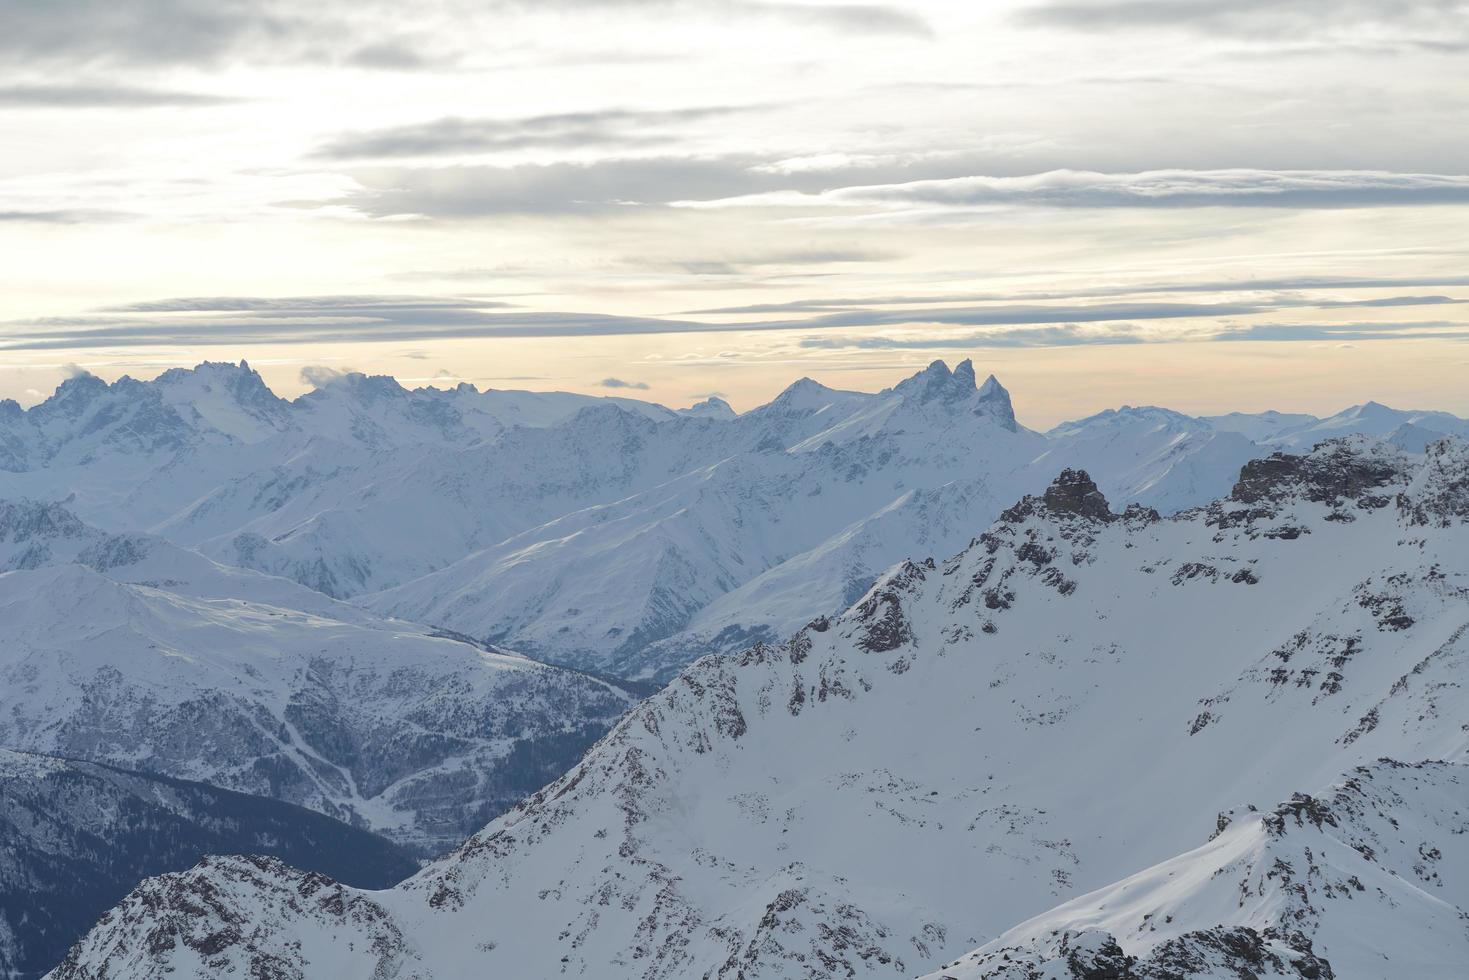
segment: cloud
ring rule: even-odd
[[[301,383],[317,388],[323,387],[346,376],[347,372],[337,368],[323,365],[306,365],[301,368],[298,376]]]
[[[386,168],[355,171],[355,176],[364,189],[337,202],[374,217],[413,215],[442,219],[460,219],[509,214],[600,213],[637,204],[662,205],[681,198],[725,195],[774,186],[769,177],[750,173],[744,160],[656,157],[641,159],[612,159],[587,164],[566,162],[505,167],[464,165],[434,168]]]
[[[299,19],[279,14],[277,4],[252,0],[126,0],[0,0],[0,53],[10,64],[59,62],[162,64],[211,63],[242,44],[254,42],[263,44],[287,34],[300,24]]]
[[[855,4],[809,4],[766,2],[729,3],[729,9],[758,14],[769,14],[799,24],[807,24],[852,34],[873,34],[885,37],[904,36],[915,38],[930,38],[933,34],[932,29],[922,17],[910,11],[887,5]]]
[[[682,333],[752,333],[770,331],[811,331],[914,326],[1015,328],[1054,327],[1048,335],[1032,331],[1030,344],[1047,335],[1054,344],[1078,335],[1093,343],[1097,334],[1126,334],[1121,325],[1144,321],[1169,321],[1249,317],[1292,309],[1445,305],[1469,301],[1445,296],[1384,297],[1355,302],[1280,296],[1245,301],[1206,303],[999,304],[917,308],[907,307],[844,310],[801,319],[778,318],[734,323],[712,323],[690,319],[507,310],[504,303],[467,297],[310,296],[289,298],[184,298],[132,304],[87,315],[0,324],[0,350],[56,350],[106,347],[243,346],[252,344],[400,342],[409,343],[435,339],[553,338]],[[1145,340],[1196,339],[1199,331],[1193,327],[1170,334],[1155,332]],[[1085,324],[1114,324],[1106,328],[1085,328]]]
[[[669,269],[693,275],[728,276],[774,267],[866,263],[892,261],[903,257],[901,252],[849,246],[819,246],[814,246],[742,252],[704,257],[664,258],[631,258],[620,263],[640,270]]]
[[[1214,36],[1223,35],[1259,39],[1286,40],[1352,30],[1374,30],[1380,33],[1409,31],[1440,36],[1469,24],[1469,14],[1458,0],[1244,0],[1099,0],[1041,3],[1019,12],[1018,19],[1028,25],[1088,31],[1144,29],[1182,30]]]
[[[444,66],[444,59],[432,57],[419,48],[401,40],[385,40],[364,44],[348,54],[345,59],[347,64],[361,68],[397,71],[415,71]]]
[[[622,389],[649,390],[650,386],[646,383],[640,382],[628,381],[613,377],[608,377],[597,383],[603,388]]]
[[[1267,322],[1232,326],[1213,335],[1209,339],[1225,341],[1301,341],[1469,339],[1469,322],[1438,320],[1395,323],[1343,323],[1329,324]]]
[[[308,312],[323,311],[339,316],[365,312],[380,315],[438,311],[479,310],[508,307],[513,304],[484,298],[433,297],[390,295],[337,295],[282,297],[192,297],[170,298],[104,307],[102,313],[216,313],[247,312],[269,314],[284,313],[293,316]]]
[[[64,208],[60,209],[26,210],[0,210],[0,223],[64,224],[79,224],[108,223],[126,220],[137,216],[127,212],[105,209]]]
[[[1246,207],[1337,208],[1407,205],[1469,204],[1469,175],[1452,175],[1361,171],[1180,170],[1176,169],[1123,173],[1059,170],[1018,177],[973,176],[911,181],[900,183],[842,187],[813,193],[790,190],[720,199],[674,201],[677,206],[700,208],[741,207],[806,207],[893,210],[958,210],[1012,206],[1063,208]]]
[[[764,107],[711,106],[664,110],[609,109],[503,119],[447,117],[414,124],[341,134],[324,143],[315,153],[316,157],[336,160],[377,159],[538,149],[579,149],[595,147],[639,148],[669,141],[678,126]]]
[[[50,108],[54,109],[187,107],[194,106],[212,106],[240,101],[233,97],[206,93],[135,87],[126,85],[82,84],[0,85],[0,108]]]
[[[407,38],[383,36],[384,25],[402,24],[402,6],[389,0],[321,0],[306,5],[282,0],[0,0],[0,58],[9,66],[101,65],[143,67],[210,67],[233,62],[265,64],[342,64],[370,69],[415,70],[444,64],[448,57],[439,51],[430,56]],[[596,11],[608,16],[699,16],[738,21],[772,20],[846,34],[918,38],[932,35],[924,19],[909,11],[889,5],[768,2],[753,0],[555,0],[578,15]],[[469,5],[450,0],[425,0],[414,7],[415,21],[427,24],[452,23],[458,27],[457,39],[482,36],[532,7],[523,0],[483,0]]]
[[[842,350],[936,350],[981,347],[1004,348],[1055,347],[1061,346],[1139,344],[1149,342],[1135,323],[1111,324],[1104,328],[1086,327],[1076,323],[1061,323],[1048,326],[1025,327],[977,332],[954,333],[939,337],[909,338],[873,336],[806,337],[798,343],[803,348]]]
[[[716,200],[791,191],[812,195],[848,184],[874,184],[905,180],[919,174],[929,177],[967,173],[976,163],[971,157],[953,156],[937,159],[885,157],[825,170],[815,167],[789,173],[770,171],[768,158],[749,154],[702,156],[664,154],[652,156],[612,156],[594,161],[500,165],[464,163],[444,166],[359,166],[350,171],[361,189],[347,195],[317,202],[322,205],[345,206],[372,217],[418,216],[447,220],[514,214],[600,213],[637,206],[664,207],[675,202]]]
[[[1227,293],[1293,292],[1329,289],[1338,290],[1456,286],[1469,286],[1469,275],[1428,275],[1389,277],[1305,276],[1238,280],[1212,280],[1170,283],[1149,283],[1066,290],[1051,290],[1016,293],[970,292],[923,295],[905,294],[858,297],[829,297],[682,311],[681,315],[719,315],[795,312],[824,312],[892,305],[914,306],[938,303],[970,303],[1067,300],[1124,296],[1202,292]],[[1389,298],[1390,305],[1404,305],[1393,298]]]

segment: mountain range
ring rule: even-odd
[[[461,636],[379,617],[284,579],[221,564],[147,534],[111,534],[87,525],[59,504],[0,503],[0,746],[139,769],[295,803],[381,833],[422,854],[440,853],[570,765],[637,699],[613,683],[481,646]]]
[[[398,887],[357,889],[264,857],[216,859],[142,883],[73,948],[51,977],[388,976],[788,977],[1081,978],[1454,978],[1469,959],[1469,701],[1469,444],[1445,438],[1412,453],[1378,437],[1352,436],[1245,460],[1225,494],[1169,514],[1140,502],[1116,508],[1090,474],[1071,467],[1002,510],[950,558],[900,560],[837,616],[819,616],[785,639],[699,659],[622,718],[572,769]]]
[[[1163,409],[1123,407],[1036,433],[1018,423],[1009,394],[993,376],[981,383],[967,360],[952,369],[939,361],[881,393],[839,391],[802,378],[768,404],[737,414],[718,399],[679,411],[631,399],[458,387],[405,389],[390,378],[349,374],[321,377],[317,389],[290,402],[277,397],[245,362],[172,370],[149,382],[76,375],[35,408],[0,404],[0,499],[61,503],[79,518],[111,533],[148,533],[225,564],[288,579],[375,612],[431,625],[549,662],[629,679],[663,682],[701,655],[782,637],[817,614],[836,614],[890,565],[920,548],[933,555],[953,552],[1018,496],[1039,491],[1064,467],[1085,467],[1110,500],[1176,512],[1225,494],[1243,462],[1280,448],[1303,449],[1334,435],[1370,433],[1415,454],[1443,435],[1469,435],[1469,423],[1445,413],[1399,411],[1368,402],[1326,419],[1270,412],[1199,418]]]

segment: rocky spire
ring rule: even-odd
[[[1067,468],[1061,472],[1043,494],[1042,499],[1046,507],[1053,512],[1074,514],[1085,517],[1106,521],[1114,518],[1106,499],[1088,473],[1084,470]]]
[[[974,413],[987,415],[1012,432],[1018,430],[1018,425],[1009,393],[992,373],[978,389],[974,405]],[[974,378],[971,361],[966,360],[960,366],[960,370],[968,365],[970,379]]]

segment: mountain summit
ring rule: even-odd
[[[977,416],[988,416],[1007,429],[1015,432],[1017,425],[1009,393],[992,373],[980,387],[976,383],[976,375],[972,360],[964,359],[951,371],[943,360],[935,360],[923,370],[896,385],[891,392],[902,396],[907,403],[922,405],[938,402],[950,407],[964,407]]]

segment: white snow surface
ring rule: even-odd
[[[1459,978],[1469,949],[1465,673],[1469,666],[1469,446],[1442,441],[1415,459],[1381,442],[1358,438],[1250,463],[1228,498],[1163,519],[1139,507],[1115,516],[1087,476],[1067,470],[1040,496],[1027,497],[948,561],[898,563],[839,618],[814,622],[786,641],[699,660],[625,718],[574,769],[406,883],[386,892],[356,892],[264,860],[222,859],[144,883],[76,947],[52,977],[209,977],[266,970],[306,976],[709,978],[1029,977]]]
[[[590,741],[632,703],[631,695],[607,683],[368,612],[285,579],[230,567],[147,535],[111,535],[89,527],[59,505],[0,502],[0,745],[116,764],[283,799],[361,824],[421,850],[439,852],[459,842],[485,806],[509,806],[519,795],[502,783],[516,750],[572,736]]]
[[[552,662],[661,682],[699,654],[737,650],[752,638],[780,636],[817,614],[837,614],[859,585],[902,558],[952,553],[1019,495],[1041,490],[1062,467],[1084,466],[1116,506],[1137,502],[1170,514],[1226,494],[1243,462],[1282,447],[1305,451],[1319,439],[1365,431],[1416,453],[1443,435],[1464,435],[1469,423],[1443,413],[1401,412],[1368,402],[1327,419],[1269,412],[1196,418],[1156,407],[1125,407],[1035,433],[1018,424],[1008,391],[965,360],[952,368],[939,361],[882,393],[839,391],[803,377],[766,405],[738,415],[716,397],[678,412],[642,401],[554,392],[406,389],[391,378],[349,374],[323,379],[318,389],[291,402],[276,397],[245,362],[169,371],[153,382],[73,377],[41,406],[0,411],[0,499],[61,503],[89,524],[117,534],[153,533],[219,562],[290,579],[330,596],[511,647]],[[947,496],[943,507],[921,505],[934,494]]]

